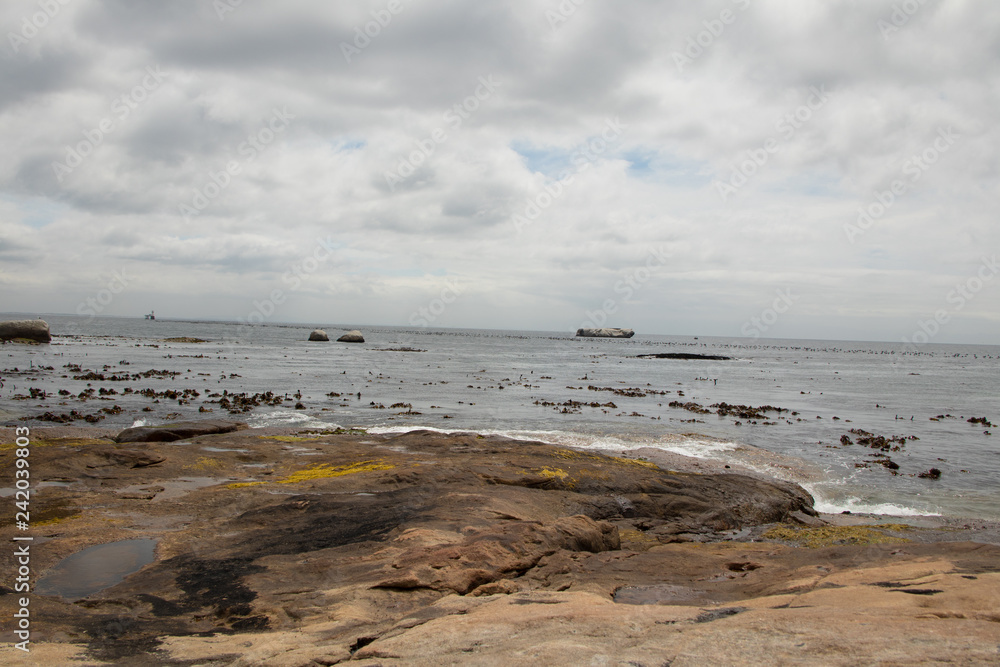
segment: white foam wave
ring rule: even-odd
[[[279,427],[298,427],[324,429],[334,429],[339,428],[338,424],[324,421],[299,411],[278,410],[273,412],[253,414],[247,418],[247,424],[252,428]]]
[[[823,471],[801,459],[773,453],[744,444],[693,435],[670,435],[658,437],[637,437],[588,434],[566,431],[499,429],[445,429],[429,426],[393,425],[367,428],[371,434],[400,434],[417,430],[426,430],[444,434],[465,433],[473,432],[484,435],[495,435],[513,439],[537,441],[560,446],[613,452],[617,453],[649,447],[699,459],[711,459],[735,463],[761,474],[800,484],[814,497],[816,510],[823,513],[836,514],[846,511],[856,514],[869,514],[893,516],[941,516],[938,512],[906,506],[891,502],[873,502],[840,493],[827,493],[825,487],[831,487],[830,481],[816,482],[817,477],[826,477]]]
[[[649,447],[693,457],[706,459],[717,458],[720,453],[734,450],[742,446],[738,443],[693,436],[638,437],[598,435],[556,430],[480,429],[445,429],[427,426],[395,425],[371,427],[367,431],[374,434],[398,434],[419,430],[425,430],[446,434],[474,432],[483,435],[494,435],[517,440],[537,441],[549,444],[585,449],[620,452]]]
[[[866,501],[856,497],[832,498],[825,494],[817,485],[801,484],[814,497],[814,507],[818,512],[830,514],[839,514],[847,511],[853,514],[868,514],[894,516],[941,516],[941,513],[932,510],[905,506],[890,502]]]
[[[131,427],[133,428],[145,426],[148,424],[147,420],[142,418],[139,418],[135,419]]]

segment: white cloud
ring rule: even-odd
[[[546,14],[559,3],[407,2],[348,63],[342,49],[386,2],[339,4],[310,0],[236,7],[220,19],[209,3],[72,0],[31,38],[0,47],[0,132],[6,138],[0,172],[0,311],[70,311],[124,265],[134,276],[111,314],[141,314],[151,305],[164,317],[242,317],[277,288],[288,296],[270,319],[405,325],[453,279],[465,288],[434,325],[573,330],[608,297],[620,300],[612,324],[651,333],[739,335],[742,323],[771,304],[776,289],[792,288],[797,300],[768,335],[899,340],[936,309],[1000,245],[994,210],[999,196],[997,127],[1000,7],[984,0],[926,4],[887,35],[878,21],[892,21],[894,2],[719,0],[703,4],[586,2],[554,28]],[[1000,279],[986,283],[934,340],[995,342]],[[671,258],[626,299],[614,288],[660,246]],[[907,186],[859,235],[846,231],[896,180]],[[38,4],[17,0],[2,5],[0,25],[17,36]],[[581,163],[572,156],[616,117],[626,129]],[[324,240],[337,247],[293,288],[288,279]],[[958,137],[925,168],[912,167],[943,131]],[[52,170],[83,142],[94,145],[69,174]],[[546,202],[531,224],[518,229],[511,219],[532,202]],[[197,215],[181,215],[197,192],[212,195]],[[577,172],[556,196],[544,197],[565,168]],[[281,131],[266,130],[276,108],[293,116]],[[414,172],[391,186],[385,177],[406,161]],[[718,190],[739,170],[745,178],[725,200]],[[476,98],[483,77],[500,84]],[[164,74],[149,88],[149,67]],[[810,107],[820,89],[829,99]]]

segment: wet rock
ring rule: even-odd
[[[22,339],[39,343],[51,343],[51,335],[48,324],[42,320],[38,319],[36,320],[16,320],[0,322],[0,340],[4,341]]]
[[[206,435],[227,433],[248,428],[247,423],[219,420],[208,420],[204,421],[179,422],[153,426],[143,426],[126,429],[118,434],[115,438],[115,442],[120,443],[143,442],[169,442]]]
[[[581,328],[576,331],[576,336],[581,337],[595,337],[618,338],[630,338],[634,336],[634,330],[630,329],[614,328]]]
[[[311,332],[308,339],[310,341],[321,342],[325,342],[329,341],[329,337],[325,331],[320,329],[316,329]]]
[[[359,330],[353,330],[344,334],[338,338],[338,342],[362,343],[366,342],[362,334]]]
[[[924,472],[922,472],[917,475],[919,478],[930,479],[939,479],[942,474],[941,470],[936,468],[932,468]]]

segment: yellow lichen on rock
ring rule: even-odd
[[[568,460],[588,459],[595,460],[601,460],[603,457],[596,455],[578,451],[565,449],[561,449],[554,452],[554,456]]]
[[[370,460],[338,466],[334,466],[327,464],[319,464],[293,473],[282,479],[278,480],[278,483],[289,484],[305,481],[337,477],[359,473],[373,471],[394,469],[395,465],[378,460]]]
[[[569,475],[566,471],[559,468],[554,468],[544,467],[537,471],[541,476],[552,478],[558,478],[562,480],[566,479]]]
[[[847,526],[800,527],[786,524],[773,527],[763,534],[763,538],[795,542],[809,548],[817,548],[847,544],[862,545],[901,542],[908,542],[908,539],[890,535],[883,531],[899,532],[913,529],[905,524],[890,524]]]
[[[610,456],[610,459],[621,464],[638,466],[653,469],[659,469],[659,467],[653,462],[645,460]]]
[[[70,515],[57,516],[47,519],[33,522],[33,527],[43,527],[52,526],[63,522],[73,518],[79,516],[79,513],[69,514]]]
[[[631,550],[644,552],[655,546],[660,546],[660,541],[644,532],[636,529],[629,529],[621,530],[620,528],[619,533],[622,548]]]
[[[190,469],[202,472],[210,472],[217,471],[223,467],[223,465],[221,461],[207,457],[200,457],[194,464],[190,466]]]
[[[73,447],[104,444],[108,444],[112,441],[108,439],[67,437],[65,438],[58,438],[49,440],[45,439],[31,439],[29,447],[37,448],[41,447],[62,446]],[[15,443],[0,443],[0,451],[10,451],[20,446]]]
[[[265,482],[257,481],[253,482],[245,482],[231,483],[226,485],[226,488],[231,489],[235,489],[261,485],[265,484]]]
[[[282,478],[273,481],[280,484],[292,484],[307,481],[339,477],[358,473],[392,469],[396,466],[381,460],[369,460],[354,463],[336,466],[328,464],[318,464],[311,467],[293,472]],[[227,484],[225,488],[234,489],[244,488],[266,484],[264,481],[255,481],[251,482],[240,482]]]

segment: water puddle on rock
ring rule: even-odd
[[[93,546],[66,557],[38,581],[34,591],[42,595],[58,596],[70,602],[78,600],[117,584],[155,559],[154,551],[157,539],[132,539]]]
[[[173,480],[163,480],[151,485],[147,484],[132,485],[122,488],[118,492],[121,497],[143,498],[157,502],[179,498],[191,491],[210,486],[235,481],[231,478],[199,477],[186,477]]]
[[[614,602],[622,604],[643,605],[655,605],[690,604],[696,602],[705,602],[706,592],[683,586],[663,584],[644,586],[631,586],[618,589],[614,595]]]

